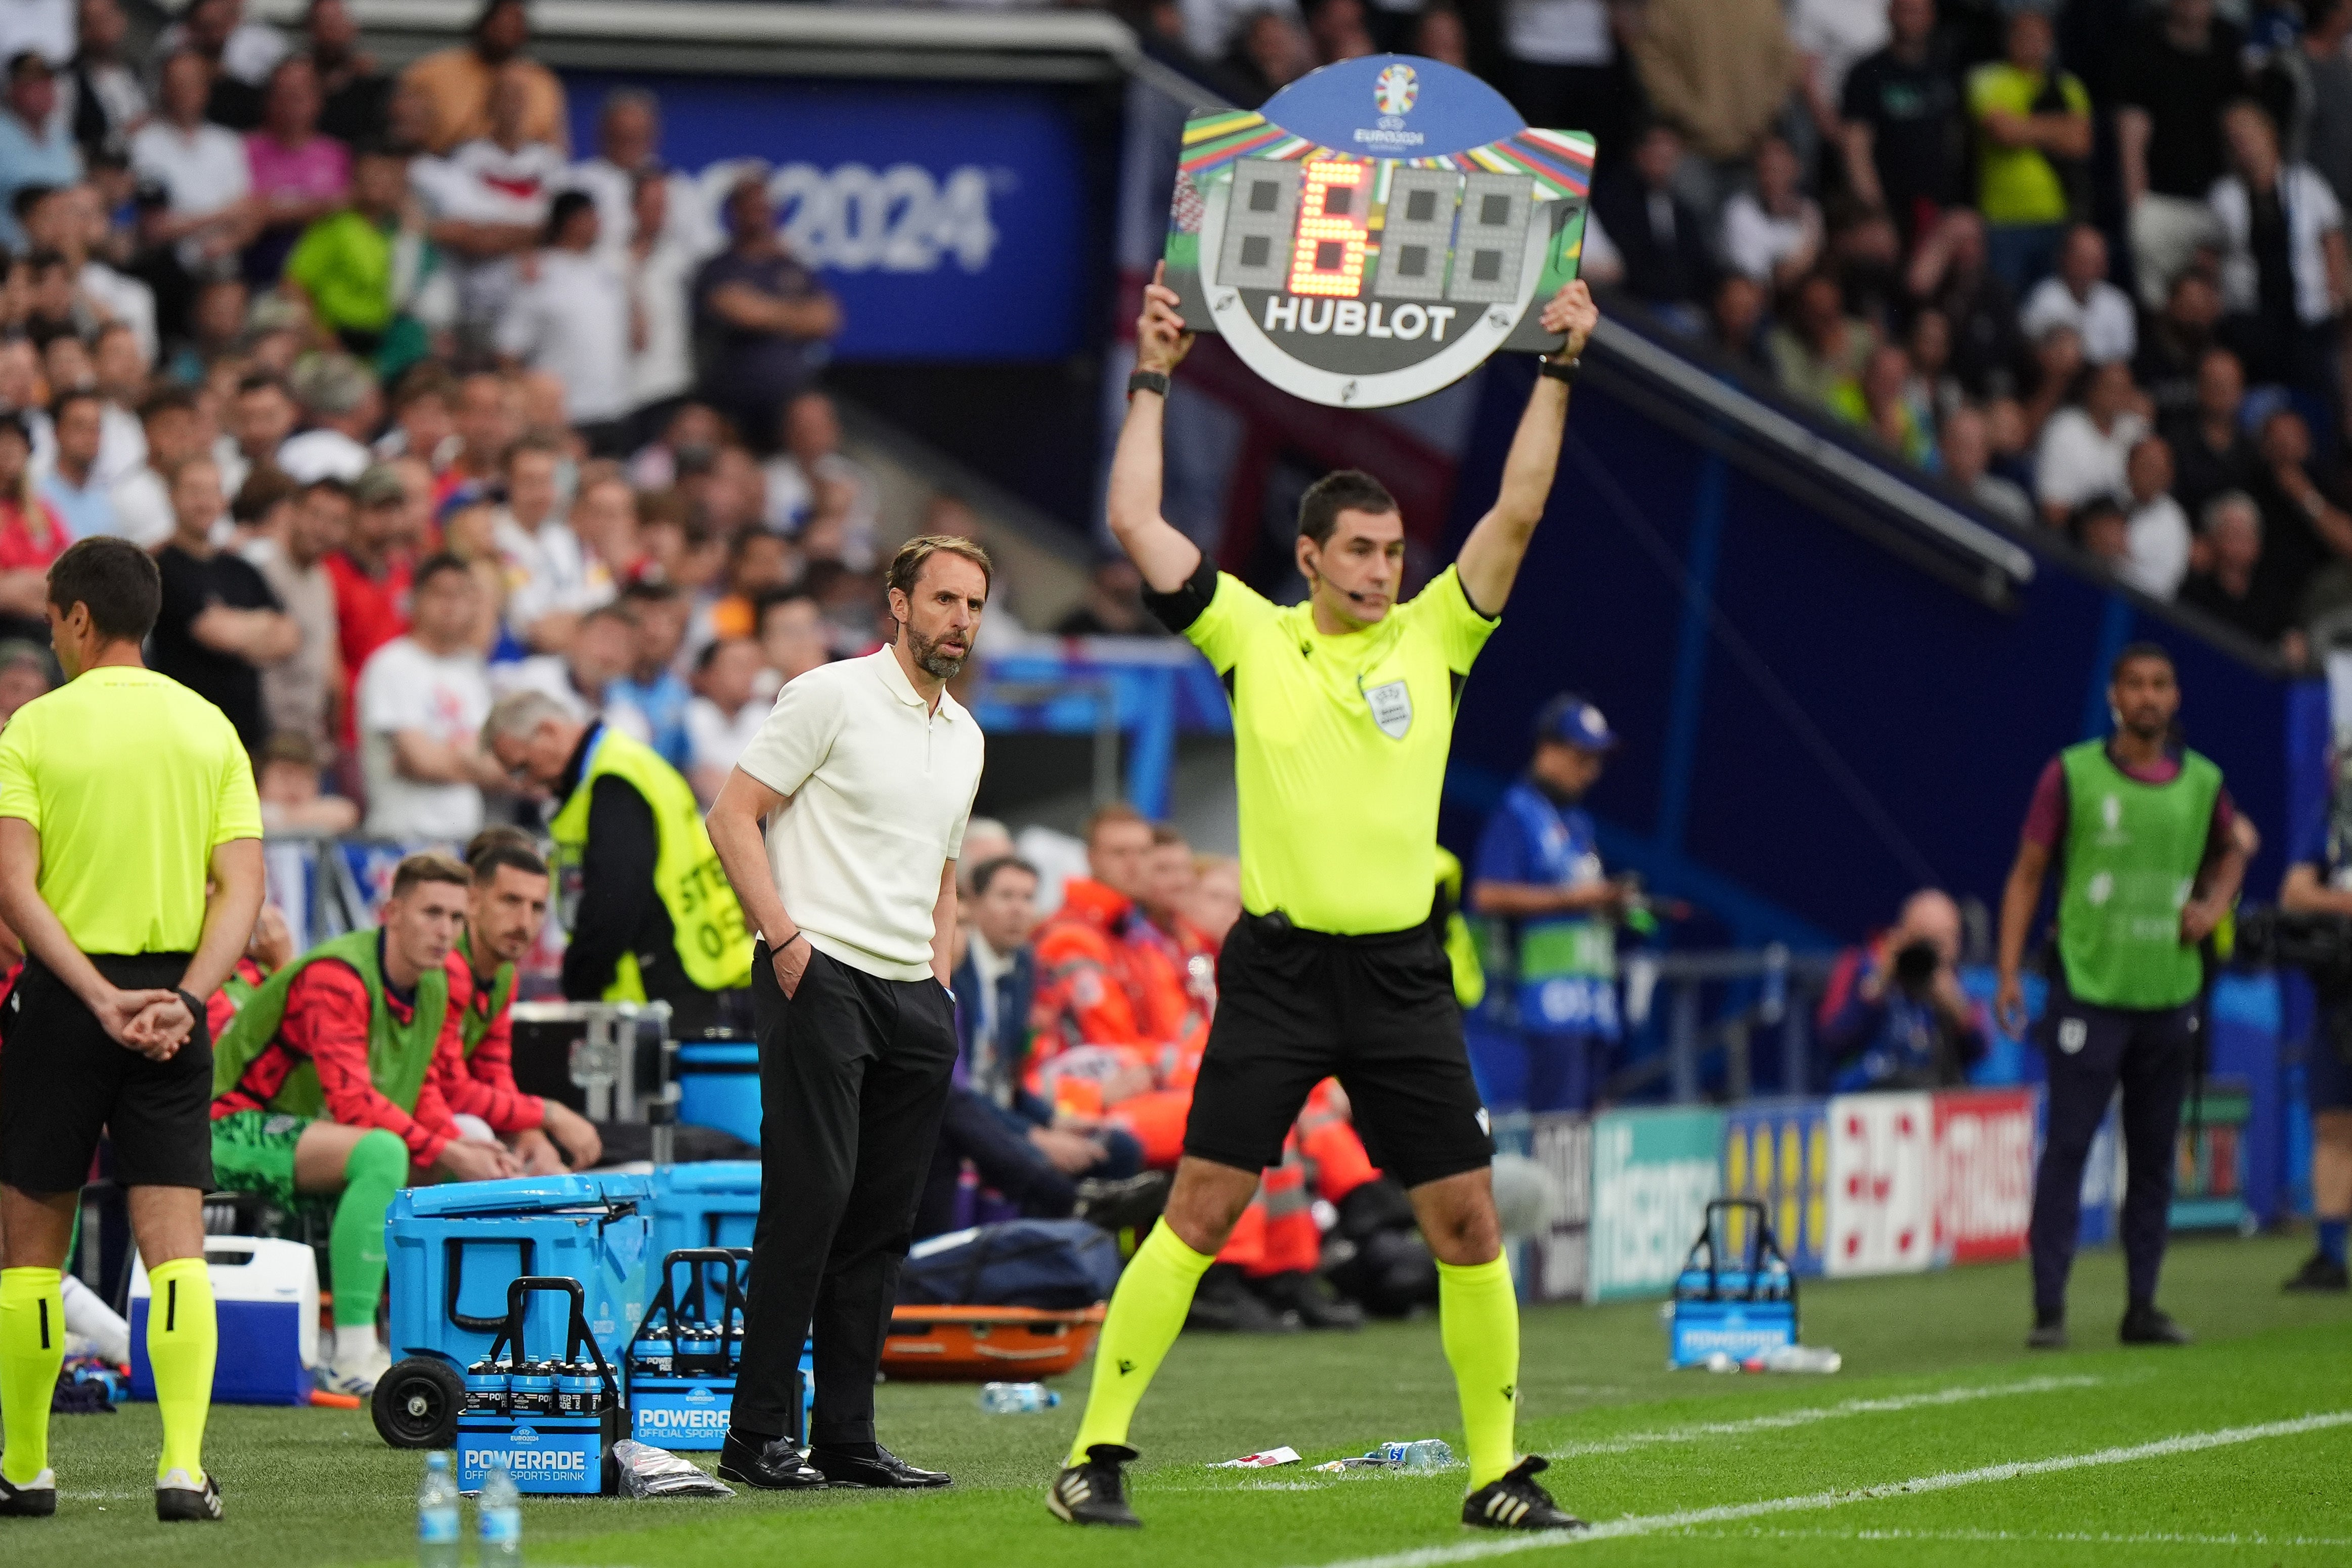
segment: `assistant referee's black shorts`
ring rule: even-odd
[[[0,1012],[0,1183],[37,1196],[76,1191],[86,1184],[100,1135],[111,1137],[114,1178],[122,1184],[210,1188],[213,1183],[209,1114],[214,1061],[204,1016],[199,1012],[190,1038],[167,1061],[154,1062],[112,1039],[77,995],[37,961],[29,958]],[[174,989],[186,970],[188,953],[92,956],[92,963],[111,984],[123,989]]]
[[[1316,1083],[1336,1076],[1351,1101],[1354,1125],[1372,1162],[1408,1188],[1489,1165],[1494,1152],[1487,1119],[1469,1068],[1450,963],[1433,931],[1425,926],[1391,933],[1345,936],[1297,930],[1277,915],[1244,917],[1231,931],[1218,958],[1218,1005],[1193,1092],[1183,1149],[1187,1154],[1250,1172],[1278,1163],[1286,1136]]]

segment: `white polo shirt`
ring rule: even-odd
[[[916,692],[889,646],[867,657],[822,666],[787,683],[737,766],[790,801],[766,825],[765,845],[781,901],[817,951],[865,973],[897,981],[920,981],[930,974],[933,917],[945,862],[958,858],[983,763],[984,740],[975,721],[952,697],[943,694],[934,712]]]

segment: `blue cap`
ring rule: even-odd
[[[1537,743],[1556,742],[1591,752],[1604,752],[1613,749],[1619,742],[1599,708],[1580,696],[1564,692],[1549,700],[1540,710],[1534,726]]]

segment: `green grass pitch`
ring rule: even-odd
[[[2172,1250],[2163,1299],[2202,1342],[2186,1352],[2117,1348],[2120,1258],[2097,1251],[2077,1265],[2072,1353],[2030,1356],[2020,1348],[2029,1312],[2021,1264],[1805,1287],[1805,1337],[1844,1352],[1847,1370],[1831,1378],[1667,1373],[1654,1304],[1531,1309],[1525,1319],[1521,1443],[1555,1457],[1554,1490],[1601,1530],[1539,1549],[1609,1563],[2352,1563],[2352,1301],[2278,1293],[2305,1243],[2266,1238],[2183,1241]],[[1076,1531],[1049,1519],[1040,1498],[1075,1426],[1084,1373],[1062,1380],[1066,1406],[1034,1416],[983,1416],[970,1386],[893,1384],[877,1391],[883,1440],[959,1478],[949,1492],[639,1502],[595,1500],[527,1501],[525,1550],[531,1563],[682,1568],[763,1564],[1305,1568],[1370,1559],[1436,1568],[1505,1543],[1456,1523],[1460,1477],[1354,1479],[1207,1469],[1207,1463],[1286,1443],[1315,1462],[1389,1438],[1459,1435],[1433,1320],[1336,1336],[1181,1341],[1144,1406],[1134,1437],[1146,1458],[1130,1474],[1143,1532]],[[386,1450],[358,1414],[230,1408],[215,1412],[207,1454],[226,1489],[226,1524],[163,1530],[151,1515],[154,1411],[136,1405],[112,1416],[59,1418],[51,1448],[64,1492],[54,1521],[0,1521],[0,1562],[77,1568],[242,1568],[410,1562],[419,1454]]]

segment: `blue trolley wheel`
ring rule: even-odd
[[[377,1432],[388,1445],[396,1448],[438,1449],[453,1446],[465,1397],[465,1384],[458,1372],[445,1363],[431,1357],[410,1357],[394,1364],[375,1384],[370,1409]]]

